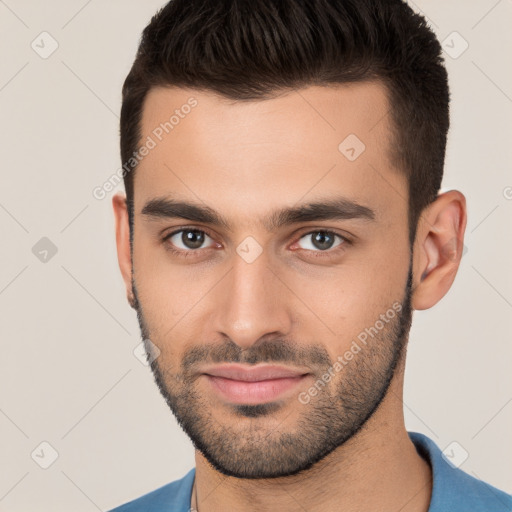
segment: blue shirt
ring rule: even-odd
[[[420,455],[429,462],[432,469],[433,481],[432,495],[428,512],[512,512],[512,496],[464,472],[447,461],[438,446],[429,438],[423,434],[415,432],[408,432],[410,438]],[[191,469],[183,478],[165,485],[139,498],[118,507],[108,512],[189,512],[190,508],[192,487],[195,475],[195,469]]]

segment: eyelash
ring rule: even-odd
[[[345,249],[347,245],[352,245],[353,242],[348,238],[335,231],[324,229],[315,229],[301,234],[297,240],[298,241],[306,236],[318,233],[322,233],[335,236],[340,238],[342,242],[334,248],[323,251],[314,251],[306,249],[300,249],[310,252],[314,258],[322,258],[329,257],[341,250]],[[173,245],[166,242],[173,236],[179,233],[189,231],[194,231],[205,234],[213,240],[215,238],[205,230],[191,227],[185,228],[181,227],[164,236],[163,241],[165,244],[166,249],[175,255],[185,258],[196,257],[197,255],[203,249],[192,249],[185,251],[180,249],[176,249]]]

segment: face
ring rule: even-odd
[[[149,357],[157,385],[175,416],[202,455],[221,473],[242,478],[268,478],[289,475],[307,469],[358,433],[384,398],[404,349],[411,320],[411,255],[408,241],[407,181],[389,162],[390,129],[385,88],[377,83],[361,83],[348,86],[307,88],[265,101],[232,102],[210,93],[174,88],[154,88],[145,100],[141,140],[149,149],[137,168],[134,182],[133,271],[132,286],[141,329]]]

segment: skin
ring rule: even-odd
[[[160,370],[165,389],[182,394],[180,366],[191,349],[224,347],[228,339],[243,354],[261,354],[265,340],[282,341],[295,350],[320,347],[332,362],[347,351],[359,333],[376,322],[396,301],[403,302],[410,262],[412,273],[411,309],[429,309],[449,291],[460,263],[466,220],[465,197],[456,189],[441,194],[421,215],[411,256],[407,225],[407,179],[389,163],[390,130],[386,89],[378,82],[329,87],[310,87],[264,101],[230,102],[210,92],[173,88],[152,88],[145,102],[142,123],[142,140],[193,96],[199,103],[140,163],[135,174],[133,255],[130,251],[129,224],[124,194],[113,197],[119,264],[130,303],[137,308],[142,330],[161,351],[152,368]],[[225,475],[196,448],[196,507],[201,512],[233,510],[256,511],[354,511],[367,510],[427,512],[431,494],[431,472],[428,463],[419,456],[406,431],[403,414],[403,383],[405,358],[400,360],[382,400],[358,431],[305,471],[275,478],[251,479]],[[201,376],[188,381],[202,410],[197,419],[215,435],[231,436],[232,445],[246,448],[280,439],[278,435],[297,432],[300,420],[313,415],[348,377],[358,379],[358,365],[374,352],[376,367],[386,369],[390,361],[384,349],[393,347],[391,327],[383,329],[376,341],[355,357],[309,405],[300,404],[297,394],[309,388],[322,369],[310,367],[317,373],[281,402],[276,409],[256,417],[242,415],[215,394]],[[375,211],[374,220],[350,219],[305,222],[268,231],[261,221],[273,210],[325,199],[341,195]],[[141,214],[148,200],[169,196],[209,206],[228,220],[231,229],[183,219],[158,218]],[[208,236],[196,255],[188,258],[171,253],[163,237],[179,228],[203,229]],[[307,233],[328,229],[352,239],[352,244],[322,252],[312,244]],[[355,161],[348,161],[337,146],[350,134],[356,134],[367,148]],[[263,252],[250,264],[235,251],[249,235],[257,241]],[[259,443],[249,444],[254,435]]]

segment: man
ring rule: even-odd
[[[149,361],[160,391],[196,449],[196,467],[183,478],[115,509],[119,512],[140,511],[382,511],[386,512],[511,511],[512,497],[450,465],[429,437],[405,430],[402,401],[406,348],[413,310],[429,309],[451,289],[461,258],[466,219],[465,197],[456,189],[440,194],[449,117],[449,91],[439,43],[422,18],[399,0],[172,0],[156,15],[143,33],[137,57],[124,85],[121,119],[121,146],[126,194],[114,196],[118,257],[130,304],[136,309]]]

